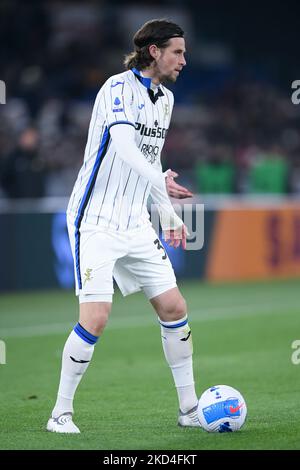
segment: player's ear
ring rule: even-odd
[[[159,48],[154,44],[153,44],[149,46],[149,53],[153,59],[157,60],[159,57],[161,53]]]

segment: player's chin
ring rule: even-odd
[[[174,71],[174,72],[165,77],[165,82],[170,82],[175,83],[178,77],[179,73],[176,71]]]
[[[170,81],[174,83],[176,82],[179,75],[179,72],[175,71],[175,73],[174,71],[172,75],[171,73],[170,80]]]

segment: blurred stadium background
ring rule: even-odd
[[[231,3],[231,8],[214,1],[145,1],[142,7],[135,2],[114,1],[24,2],[13,0],[0,2],[1,79],[6,83],[7,103],[0,106],[0,208],[2,261],[0,280],[1,289],[58,286],[69,287],[73,284],[71,259],[67,249],[64,217],[60,214],[64,210],[82,160],[93,101],[102,83],[111,75],[122,70],[123,55],[132,49],[131,36],[145,20],[155,17],[168,17],[181,24],[186,32],[188,65],[173,88],[176,107],[163,154],[164,169],[171,168],[180,174],[179,182],[189,187],[198,195],[192,202],[204,202],[206,210],[204,249],[195,254],[177,254],[175,262],[179,276],[204,277],[215,280],[237,280],[300,275],[300,107],[292,103],[292,82],[300,76],[296,50],[299,19],[297,2],[262,4],[256,7],[254,2]],[[29,262],[32,242],[38,256]]]
[[[179,182],[194,191],[193,203],[205,203],[204,247],[197,251],[168,250],[184,292],[194,311],[204,315],[201,321],[217,319],[221,322],[218,334],[207,325],[205,339],[199,323],[199,335],[205,340],[201,350],[204,358],[216,353],[215,363],[196,360],[196,368],[208,373],[200,388],[222,381],[250,389],[249,403],[259,402],[262,410],[271,387],[280,389],[277,375],[282,373],[287,388],[294,388],[296,368],[290,362],[291,344],[297,334],[295,324],[299,321],[300,235],[300,106],[292,103],[292,82],[300,78],[300,64],[297,59],[300,7],[296,2],[238,2],[153,0],[140,2],[122,1],[31,1],[2,0],[0,4],[0,79],[6,83],[6,104],[0,105],[0,336],[5,341],[15,369],[1,368],[2,377],[10,381],[11,405],[7,415],[14,416],[14,410],[27,409],[22,400],[35,396],[31,387],[37,377],[18,379],[13,371],[23,372],[22,351],[26,349],[37,362],[41,343],[55,350],[49,374],[44,377],[40,363],[41,380],[35,386],[45,398],[37,409],[28,401],[32,411],[31,426],[35,426],[36,413],[41,413],[39,427],[43,426],[56,391],[60,352],[65,336],[76,319],[76,303],[73,292],[73,266],[67,236],[64,211],[82,160],[93,101],[101,85],[109,76],[122,70],[123,56],[132,48],[131,37],[141,24],[152,18],[166,17],[180,24],[186,32],[188,65],[172,89],[175,95],[175,108],[163,155],[163,166],[179,173]],[[61,446],[61,441],[37,443],[35,435],[30,436],[27,447],[23,439],[30,426],[17,438],[12,417],[10,434],[3,436],[2,448],[45,448]],[[246,367],[249,381],[236,372],[245,368],[245,357],[239,358],[239,348],[245,347],[243,326],[235,321],[242,316],[249,333],[249,357],[257,352],[260,366]],[[277,448],[300,448],[293,438],[273,444],[275,433],[267,444],[265,434],[231,445],[242,448],[277,445]],[[145,307],[140,298],[124,301],[116,295],[115,319],[124,323],[123,310],[137,311]],[[119,437],[104,441],[107,448],[131,448],[133,440],[120,445]],[[184,448],[198,448],[199,438],[189,433]],[[278,391],[278,403],[292,404]],[[139,446],[151,446],[147,433]],[[234,328],[239,339],[234,347],[235,341],[229,332]],[[177,448],[177,439],[167,442],[168,448]],[[262,384],[267,369],[270,373],[268,385]],[[226,340],[228,357],[219,344]],[[201,443],[209,449],[215,445],[207,440]],[[153,444],[158,449],[161,442],[159,435]],[[48,351],[44,351],[39,360],[46,360]],[[267,359],[277,361],[278,371]],[[97,448],[96,439],[90,448]],[[152,331],[157,336],[157,326]]]

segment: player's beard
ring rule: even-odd
[[[155,64],[153,69],[154,73],[158,78],[159,83],[175,83],[179,75],[179,73],[177,74],[175,69],[171,70],[168,74],[167,70],[164,70],[164,67],[161,67],[157,64]]]
[[[175,74],[171,73],[167,75],[162,75],[160,79],[160,82],[163,83],[175,83],[178,77],[178,75],[176,76]]]

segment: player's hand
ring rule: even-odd
[[[166,185],[167,191],[169,196],[174,198],[181,199],[186,198],[193,197],[193,193],[191,192],[186,188],[180,185],[173,180],[178,177],[177,173],[171,170],[169,170],[166,177]]]
[[[174,246],[172,247],[177,248],[180,246],[180,242],[182,244],[182,248],[186,250],[186,242],[188,231],[187,232],[187,227],[183,224],[181,227],[176,230],[167,230],[163,232],[164,239],[165,239],[169,246]]]

